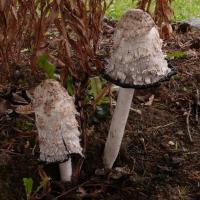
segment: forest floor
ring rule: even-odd
[[[170,65],[177,67],[177,75],[170,80],[154,88],[142,90],[137,90],[134,97],[120,153],[114,166],[113,170],[102,170],[102,155],[104,146],[110,123],[111,115],[105,120],[99,123],[93,124],[87,129],[87,141],[85,157],[79,177],[79,180],[71,184],[60,183],[56,165],[45,165],[38,161],[37,148],[37,133],[34,121],[34,114],[24,115],[17,114],[13,111],[19,105],[27,104],[28,100],[24,91],[28,90],[38,83],[30,74],[30,70],[25,67],[20,68],[21,75],[18,76],[19,70],[13,78],[12,83],[5,83],[2,79],[0,85],[0,197],[1,200],[17,200],[26,199],[25,188],[23,184],[23,178],[32,178],[34,187],[33,186],[32,199],[44,199],[48,200],[59,199],[77,200],[82,199],[87,200],[91,199],[122,200],[145,200],[149,199],[156,200],[194,200],[200,199],[200,45],[199,33],[180,29],[172,38],[164,42],[164,51],[169,55]],[[51,177],[50,184],[46,176]],[[37,191],[39,185],[41,189]]]

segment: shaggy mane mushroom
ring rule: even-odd
[[[39,138],[40,156],[40,160],[44,161],[48,163],[58,162],[59,164],[61,180],[64,181],[71,181],[72,171],[72,167],[70,155],[73,154],[78,154],[82,155],[82,148],[80,145],[80,138],[79,140],[80,133],[78,129],[78,123],[75,117],[77,113],[72,97],[68,95],[67,91],[62,87],[58,81],[52,80],[44,80],[39,86],[35,88],[33,102],[33,108],[35,113],[36,121],[36,126],[38,130]]]
[[[171,76],[175,74],[175,69],[170,69],[162,51],[162,41],[159,36],[155,23],[149,14],[139,9],[132,9],[125,13],[119,21],[114,34],[112,53],[104,72],[104,78],[113,83],[120,86],[116,107],[113,116],[107,140],[105,146],[103,160],[106,168],[112,168],[113,165],[118,155],[124,133],[125,128],[135,88],[143,89],[144,88],[152,87],[159,84],[160,82],[168,80]]]

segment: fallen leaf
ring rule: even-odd
[[[155,97],[156,96],[152,95],[149,97],[149,101],[144,104],[144,105],[149,106],[151,106],[153,103]]]
[[[9,103],[4,99],[0,98],[0,115],[5,113],[9,106]]]
[[[32,104],[27,104],[29,105],[22,105],[18,106],[15,110],[16,113],[20,114],[29,115],[27,114],[32,114],[33,112]]]
[[[173,141],[169,141],[168,144],[172,146],[176,145],[175,144]]]

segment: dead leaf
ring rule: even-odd
[[[8,102],[4,99],[0,98],[0,115],[5,113],[7,110],[9,106]]]
[[[124,167],[117,167],[113,170],[112,170],[108,176],[113,179],[117,180],[121,178],[126,175],[130,175],[131,173],[130,169],[126,166]]]
[[[79,187],[77,192],[78,192],[80,197],[85,197],[88,193],[86,191],[83,187]]]
[[[142,111],[138,109],[130,108],[130,110],[140,115],[142,115]]]
[[[156,96],[152,95],[149,97],[149,101],[144,104],[144,105],[149,106],[151,106],[153,103],[155,97]]]
[[[33,112],[32,104],[27,104],[29,105],[22,105],[18,106],[15,110],[16,113],[26,115],[34,113]]]
[[[176,145],[175,144],[173,141],[169,141],[168,144],[172,146]]]
[[[6,3],[10,0],[0,0],[0,11],[4,11],[4,10],[6,6]]]
[[[162,23],[161,28],[161,37],[164,39],[169,39],[172,35],[173,30],[171,24],[167,23]]]

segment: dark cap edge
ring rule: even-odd
[[[105,73],[105,69],[102,73],[102,77],[106,80],[114,84],[124,88],[142,89],[150,88],[151,87],[155,87],[159,85],[160,85],[160,83],[167,81],[169,81],[171,77],[177,74],[177,72],[176,68],[169,65],[169,67],[171,70],[168,74],[160,78],[159,81],[154,82],[154,83],[142,85],[129,84],[125,83],[118,79],[114,79],[110,77],[110,76]]]

